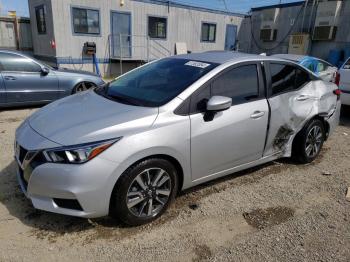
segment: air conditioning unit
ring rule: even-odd
[[[262,20],[260,30],[260,40],[265,41],[275,41],[277,37],[277,23],[278,17],[280,13],[280,8],[272,8],[270,9],[264,9],[262,12]]]
[[[331,40],[335,39],[337,28],[339,18],[342,5],[342,1],[329,1],[325,2],[320,2],[318,5],[316,19],[313,34],[313,40]]]
[[[290,35],[288,52],[289,54],[306,55],[308,52],[309,47],[310,43],[310,35],[305,33],[297,33]]]

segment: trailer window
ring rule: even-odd
[[[202,23],[201,36],[201,41],[206,42],[215,42],[216,36],[216,24],[210,23]]]
[[[79,34],[89,34],[96,35],[100,34],[100,21],[99,10],[92,9],[88,9],[73,7],[72,9],[73,27],[74,33]]]
[[[36,19],[37,27],[38,34],[46,34],[46,28],[45,11],[45,6],[43,5],[36,7],[35,10]]]
[[[167,36],[167,18],[159,17],[153,17],[149,16],[148,19],[148,33],[149,37],[154,38],[160,38],[165,39]]]

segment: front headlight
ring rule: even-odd
[[[48,162],[58,163],[77,164],[81,164],[86,162],[92,159],[101,153],[115,143],[121,139],[121,136],[119,138],[90,143],[72,146],[62,147],[45,150],[44,149],[43,154]]]

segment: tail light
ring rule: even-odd
[[[341,73],[337,72],[335,74],[335,79],[334,83],[339,87],[340,83],[340,74]]]
[[[333,94],[337,96],[337,100],[339,100],[340,99],[341,91],[340,89],[336,89],[332,92],[335,93]]]

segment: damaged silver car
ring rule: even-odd
[[[163,59],[147,64],[124,75],[104,86],[59,100],[35,112],[17,129],[15,146],[19,182],[23,191],[36,208],[63,214],[90,218],[111,215],[130,225],[138,225],[150,222],[160,216],[167,208],[178,192],[204,182],[283,157],[293,157],[303,163],[311,162],[317,157],[325,140],[329,137],[339,121],[340,104],[338,87],[332,83],[323,81],[311,72],[291,61],[270,57],[229,52],[205,52],[205,53],[181,55]]]

